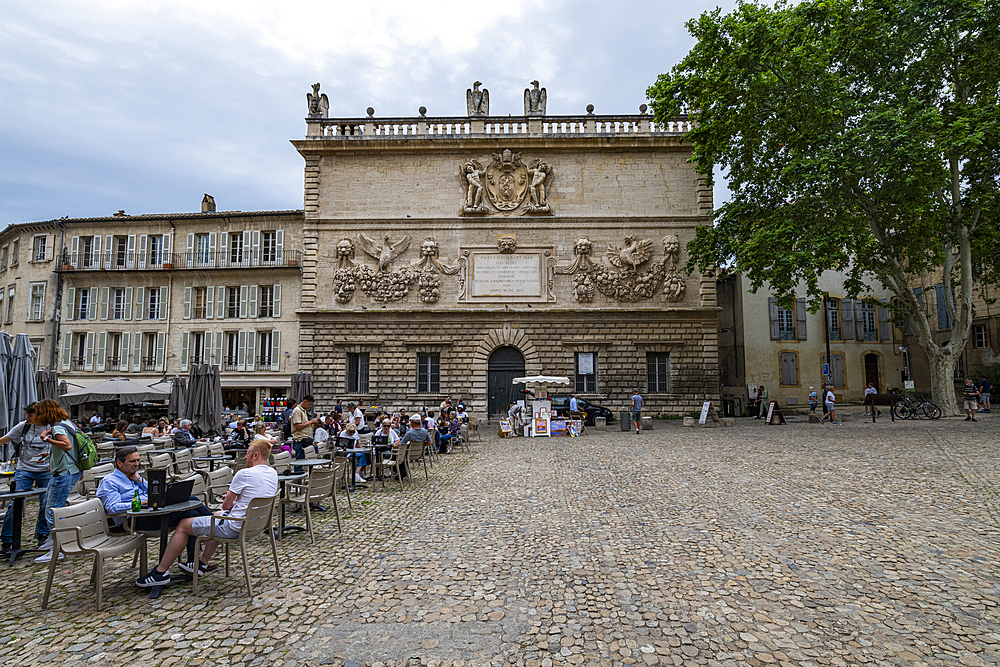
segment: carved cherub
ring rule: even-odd
[[[546,112],[546,106],[547,96],[545,88],[539,88],[539,82],[535,80],[530,83],[534,88],[524,90],[524,116],[544,116]]]
[[[312,93],[307,93],[307,99],[309,115],[314,116],[326,117],[329,109],[329,101],[327,95],[319,92],[321,84],[317,83],[312,85]]]
[[[350,268],[354,266],[353,260],[355,256],[355,251],[354,246],[350,239],[344,238],[339,241],[337,245],[337,268]]]
[[[540,159],[535,159],[528,171],[529,176],[531,180],[529,187],[529,198],[530,204],[538,208],[545,207],[547,204],[545,185],[545,181],[550,171],[550,167]]]
[[[476,160],[471,160],[462,165],[462,174],[467,183],[468,190],[467,191],[466,204],[467,208],[478,209],[482,205],[483,195],[483,188],[481,180],[481,175],[485,172],[482,164]]]
[[[483,84],[479,81],[474,81],[472,89],[467,89],[467,108],[469,117],[480,116],[489,116],[489,92],[485,88],[480,91],[478,87]]]
[[[376,242],[362,233],[359,233],[359,243],[364,251],[378,261],[378,270],[382,272],[389,271],[391,266],[391,262],[408,248],[411,238],[409,235],[405,235],[401,240],[394,244],[390,244],[390,238],[386,235],[382,244]]]
[[[653,245],[651,239],[636,241],[634,237],[626,234],[624,246],[620,248],[609,243],[606,255],[611,264],[619,268],[636,272],[639,265],[650,259]]]

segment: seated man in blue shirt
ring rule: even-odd
[[[119,448],[115,457],[115,470],[100,482],[97,492],[97,498],[101,501],[110,517],[116,527],[120,527],[124,517],[118,516],[131,510],[133,498],[137,492],[142,506],[146,508],[148,500],[148,484],[138,473],[141,458],[135,445]],[[208,516],[212,513],[203,505],[181,512],[174,512],[169,515],[169,526],[174,527],[184,518],[198,516]],[[147,531],[155,531],[160,529],[160,517],[138,517],[136,521],[136,530]],[[188,563],[194,560],[195,537],[188,539]]]
[[[195,446],[198,440],[190,431],[192,424],[191,420],[185,419],[180,421],[180,427],[173,435],[174,443],[176,447],[186,447],[190,448]]]

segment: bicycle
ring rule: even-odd
[[[894,417],[901,419],[909,419],[913,417],[920,419],[926,418],[933,419],[939,419],[942,415],[941,409],[936,405],[931,402],[925,397],[922,396],[914,400],[908,397],[902,399],[892,406],[891,410]]]

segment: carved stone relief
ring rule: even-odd
[[[607,264],[592,262],[593,243],[587,238],[579,238],[574,245],[574,260],[566,266],[555,268],[554,273],[574,276],[574,297],[580,303],[591,303],[598,292],[613,300],[624,302],[634,302],[651,298],[655,295],[661,284],[667,283],[664,293],[667,300],[676,301],[683,299],[685,288],[684,279],[676,268],[680,242],[673,234],[663,240],[665,259],[661,262],[652,262],[647,271],[641,271],[639,267],[649,261],[652,253],[653,243],[650,239],[638,239],[626,234],[624,246],[609,244],[606,253]]]
[[[452,267],[438,260],[439,248],[437,241],[430,237],[421,242],[421,259],[413,264],[393,271],[391,263],[409,247],[410,238],[408,234],[394,244],[387,235],[380,244],[364,234],[359,234],[359,244],[366,253],[378,262],[377,270],[367,266],[353,264],[354,244],[348,239],[342,239],[338,244],[338,267],[334,274],[335,301],[342,304],[350,302],[358,288],[374,301],[382,303],[402,300],[408,296],[414,284],[418,286],[418,293],[423,303],[436,303],[440,298],[440,278],[438,274],[453,275],[459,273],[459,267]]]
[[[469,117],[489,116],[489,91],[485,88],[481,90],[479,88],[483,83],[475,81],[472,88],[467,90],[467,109]]]
[[[494,153],[491,162],[484,167],[480,161],[471,159],[461,165],[460,169],[465,198],[460,214],[464,216],[483,215],[551,215],[551,210],[547,200],[547,185],[553,168],[537,157],[527,166],[522,160],[521,154],[506,149],[499,153]]]
[[[668,235],[663,238],[663,249],[665,258],[666,270],[663,292],[667,301],[675,302],[683,300],[686,290],[686,282],[678,269],[679,258],[681,249],[678,235]]]
[[[517,246],[517,239],[515,235],[511,235],[498,235],[497,248],[501,254],[512,254],[516,252]]]
[[[329,107],[329,100],[325,93],[320,93],[320,83],[316,83],[312,85],[312,93],[307,93],[308,115],[309,118],[327,118]]]

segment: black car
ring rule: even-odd
[[[589,426],[593,426],[595,417],[604,417],[607,424],[613,423],[617,420],[613,412],[606,408],[599,406],[579,397],[578,400],[578,406],[581,411],[586,413],[585,424]],[[552,409],[555,414],[565,416],[569,416],[569,407],[570,395],[549,395],[552,403]]]

